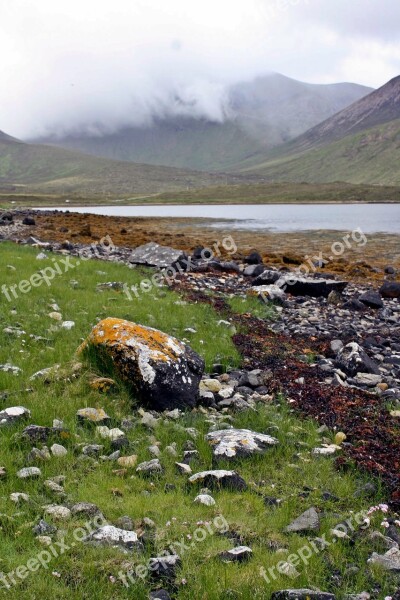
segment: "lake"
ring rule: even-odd
[[[216,228],[250,230],[278,232],[287,232],[322,229],[327,230],[341,230],[349,231],[359,228],[366,233],[375,233],[380,232],[396,234],[400,234],[400,203],[398,204],[316,204],[298,205],[290,204],[256,205],[168,205],[126,206],[60,207],[58,210],[85,213],[91,213],[109,216],[144,217],[173,217],[199,218],[203,219],[201,226],[208,225]]]

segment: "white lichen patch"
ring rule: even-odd
[[[279,443],[277,439],[265,434],[257,433],[250,430],[242,429],[229,429],[212,432],[206,435],[206,438],[212,446],[214,456],[219,457],[231,458],[239,455],[265,452],[269,447],[277,445]]]

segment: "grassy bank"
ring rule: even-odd
[[[203,304],[185,304],[176,293],[156,289],[129,300],[124,293],[112,290],[96,292],[96,284],[115,280],[136,286],[148,273],[114,264],[94,261],[82,262],[72,259],[73,268],[25,294],[16,289],[17,297],[10,302],[0,293],[0,364],[9,363],[21,369],[19,376],[0,371],[1,407],[21,405],[31,409],[33,424],[51,425],[54,418],[63,420],[71,434],[63,443],[69,454],[38,463],[43,476],[29,483],[16,478],[16,472],[26,465],[30,447],[15,435],[23,429],[21,424],[1,430],[0,445],[1,466],[7,469],[7,477],[0,481],[0,572],[9,573],[46,549],[32,534],[32,526],[44,515],[43,505],[55,503],[64,505],[80,501],[95,502],[110,523],[127,514],[139,529],[145,516],[157,525],[142,554],[123,554],[115,549],[94,548],[74,541],[74,532],[85,520],[77,517],[56,524],[64,533],[68,550],[9,589],[0,591],[7,598],[84,600],[113,598],[145,600],[158,583],[139,578],[127,589],[118,578],[118,571],[145,563],[170,545],[184,540],[188,548],[181,553],[182,563],[170,592],[178,600],[236,598],[245,600],[269,598],[272,591],[288,588],[316,587],[334,592],[339,599],[350,593],[377,590],[379,599],[394,592],[394,580],[386,573],[370,568],[366,562],[371,553],[371,542],[361,535],[356,544],[345,538],[333,542],[332,529],[341,522],[385,498],[381,488],[369,499],[355,492],[367,480],[357,471],[337,472],[332,458],[313,457],[310,450],[322,442],[315,423],[296,418],[282,397],[255,410],[225,416],[235,426],[273,433],[281,443],[265,455],[236,461],[233,465],[250,486],[246,492],[214,491],[215,507],[192,504],[198,489],[190,488],[185,475],[177,474],[174,463],[181,458],[186,441],[190,438],[200,454],[192,466],[193,472],[212,468],[211,450],[202,438],[209,428],[209,415],[197,410],[175,420],[163,420],[150,432],[135,415],[127,436],[139,462],[153,458],[147,447],[159,441],[164,474],[146,480],[132,468],[123,478],[115,474],[116,462],[83,459],[76,447],[78,443],[104,443],[104,454],[110,453],[109,442],[97,438],[94,430],[78,426],[75,416],[78,409],[87,406],[104,408],[117,428],[132,412],[132,400],[123,387],[104,395],[89,385],[91,374],[85,366],[76,375],[45,383],[39,379],[31,381],[30,376],[40,369],[60,364],[67,374],[73,373],[76,349],[98,319],[108,316],[120,317],[162,329],[181,338],[190,338],[190,345],[205,358],[208,368],[216,361],[233,368],[241,363],[228,329],[218,324],[222,316]],[[276,572],[276,565],[308,543],[304,536],[284,533],[284,526],[312,505],[321,515],[320,537],[325,534],[330,543],[324,551],[312,553],[307,563],[300,562],[296,579]],[[15,285],[62,258],[51,254],[47,260],[37,260],[38,250],[1,243],[1,284]],[[251,546],[254,555],[244,564],[222,563],[217,554],[240,544]],[[61,500],[44,485],[44,480],[64,474],[67,499]],[[29,493],[30,501],[17,506],[9,499],[12,492]],[[49,313],[60,312],[63,320],[76,322],[72,330],[65,330]],[[268,582],[260,575],[260,567],[278,574]],[[263,496],[282,498],[280,505],[270,507]],[[195,539],[199,526],[208,531],[202,541]],[[165,449],[175,441],[178,459]],[[241,302],[232,301],[233,309],[242,312]],[[228,524],[229,532],[222,533],[221,518]],[[188,426],[198,430],[198,436],[192,439]],[[333,431],[322,434],[333,441]],[[2,330],[12,327],[11,334]],[[221,468],[232,466],[223,462]]]

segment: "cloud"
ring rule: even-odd
[[[79,130],[101,134],[129,124],[148,124],[155,116],[178,115],[205,116],[217,121],[224,119],[227,109],[227,86],[274,70],[310,82],[330,82],[344,79],[377,86],[400,72],[400,61],[397,42],[400,26],[400,8],[395,0],[273,0],[112,0],[0,0],[0,129],[20,137]]]

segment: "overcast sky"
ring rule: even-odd
[[[400,73],[400,1],[394,0],[0,0],[0,129],[18,137],[26,137],[52,131],[107,128],[111,131],[126,124],[145,122],[153,114],[172,114],[183,111],[216,119],[223,118],[224,91],[228,85],[273,71],[301,80],[316,83],[350,81],[377,87]],[[187,104],[184,108],[176,102],[177,95]]]

